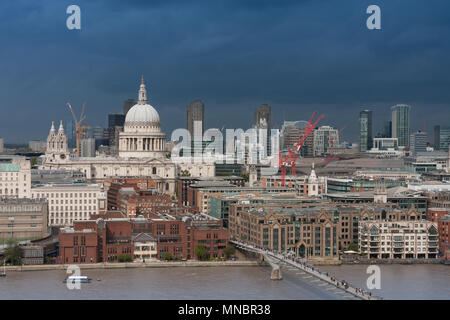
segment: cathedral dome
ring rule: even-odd
[[[136,104],[129,110],[126,116],[125,121],[125,125],[137,126],[154,125],[159,125],[160,120],[158,112],[149,104]]]
[[[127,112],[124,125],[124,132],[158,132],[160,129],[160,120],[159,115],[155,108],[148,103],[147,98],[147,92],[145,86],[143,76],[141,82],[139,92],[138,103],[135,105]]]

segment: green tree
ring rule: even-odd
[[[195,254],[199,260],[203,260],[206,256],[206,249],[203,243],[198,243],[194,250]]]
[[[356,251],[357,253],[358,249],[358,245],[355,243],[350,243],[347,249],[349,251]]]
[[[6,260],[6,262],[8,262],[12,265],[20,265],[21,263],[21,250],[19,246],[14,240],[10,239],[8,242],[8,245],[4,253]]]
[[[122,254],[118,255],[118,262],[132,262],[132,258],[130,254]]]
[[[244,178],[245,182],[249,182],[249,174],[247,173],[242,173],[242,178]]]
[[[37,163],[37,157],[33,157],[30,159],[31,165],[31,166],[35,166]]]
[[[227,260],[228,259],[234,255],[236,251],[236,248],[234,246],[230,245],[228,245],[224,250],[224,252],[226,256]]]
[[[163,254],[162,259],[168,261],[174,260],[173,259],[173,257],[171,253],[167,252],[166,252],[164,253]]]
[[[181,172],[181,176],[184,177],[190,177],[191,175],[189,171],[187,170],[182,170]]]

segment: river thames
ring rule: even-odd
[[[177,300],[190,299],[264,299],[303,299],[307,300],[320,299],[346,299],[351,300],[355,298],[329,285],[289,267],[282,267],[283,281],[270,281],[270,267],[235,267],[179,267],[157,268],[99,269],[82,270],[82,275],[92,278],[92,283],[82,284],[80,290],[69,290],[63,280],[67,275],[63,270],[8,272],[7,278],[0,278],[0,299],[173,299]],[[373,294],[380,295],[386,299],[450,299],[450,266],[440,265],[381,265],[381,290],[372,290]],[[365,265],[345,265],[332,267],[320,267],[324,271],[328,271],[339,279],[343,279],[358,287],[366,289],[365,284],[368,276]]]

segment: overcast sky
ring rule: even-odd
[[[374,111],[374,134],[381,130],[383,121],[390,119],[390,107],[398,102],[412,105],[412,129],[423,129],[424,118],[432,141],[432,127],[436,124],[450,124],[450,1],[446,0],[369,0],[300,0],[294,1],[272,0],[157,1],[109,0],[70,1],[60,0],[0,1],[0,136],[10,143],[46,138],[52,120],[72,119],[65,103],[70,102],[79,112],[82,102],[86,101],[87,124],[93,126],[106,126],[107,114],[121,112],[123,99],[136,98],[141,74],[145,76],[150,103],[158,110],[164,130],[169,137],[173,129],[186,126],[186,107],[191,100],[200,99],[205,103],[206,127],[248,128],[252,124],[254,108],[265,103],[272,105],[273,126],[281,125],[284,113],[286,120],[307,120],[313,110],[317,110],[326,116],[320,123],[340,128],[347,124],[343,137],[350,142],[358,140],[358,112],[366,107]],[[367,30],[366,25],[366,9],[371,3],[381,6],[382,30]],[[75,3],[81,7],[81,30],[68,30],[66,26],[66,7]]]

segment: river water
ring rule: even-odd
[[[436,264],[426,264],[408,265],[394,264],[390,265],[386,264],[380,264],[380,289],[369,290],[374,294],[381,296],[386,299],[402,299],[415,300],[419,299],[434,300],[450,299],[450,265]],[[344,279],[352,285],[360,288],[367,289],[367,278],[371,275],[367,273],[368,265],[343,265],[339,266],[333,266],[321,267],[321,270],[328,272],[340,279]]]
[[[270,267],[180,267],[82,270],[82,274],[94,279],[91,283],[81,285],[81,290],[69,290],[62,281],[67,275],[63,270],[8,272],[7,278],[0,278],[0,299],[170,299],[174,300],[193,299],[282,299],[354,299],[349,295],[341,292],[333,287],[309,277],[292,268],[282,267],[283,281],[270,281]],[[374,293],[389,299],[450,299],[449,287],[450,283],[450,267],[442,265],[387,265],[381,266],[382,278],[381,283],[382,289]],[[347,265],[338,267],[325,267],[321,269],[362,288],[368,276],[365,272],[367,266],[357,265]]]

